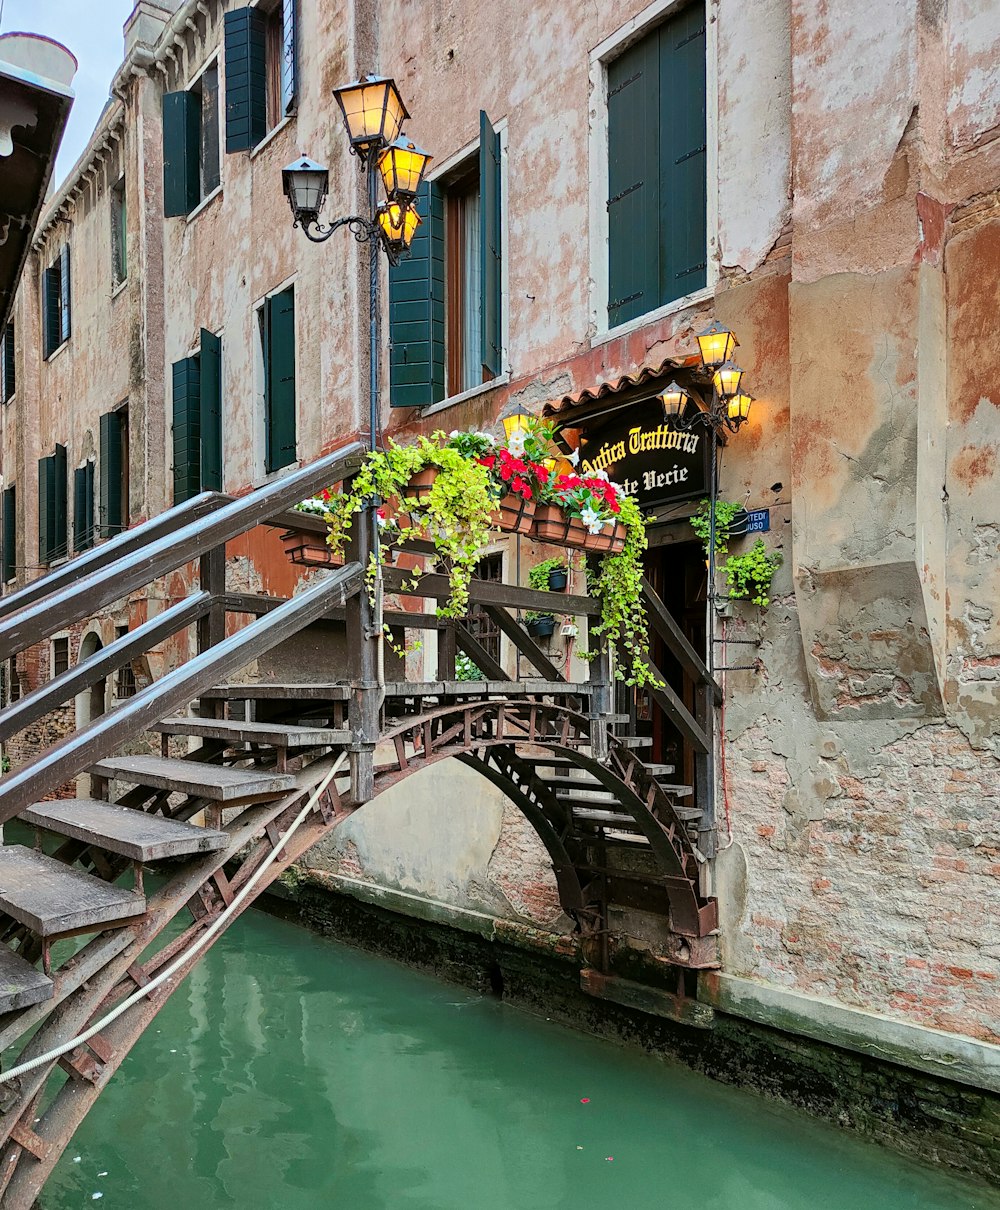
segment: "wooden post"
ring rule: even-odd
[[[348,717],[351,734],[350,756],[353,800],[359,804],[370,800],[374,793],[374,754],[379,732],[378,633],[367,587],[346,602],[346,633],[350,664],[351,688]],[[355,518],[347,550],[347,559],[367,568],[371,556],[377,549],[377,515],[374,507],[367,507]]]
[[[449,621],[437,631],[438,652],[437,657],[437,680],[446,682],[456,680],[456,668],[457,646],[456,622]]]
[[[226,546],[222,544],[206,552],[199,560],[200,589],[216,598],[208,612],[198,623],[198,650],[201,654],[225,639],[226,611],[224,599],[226,588]],[[204,717],[223,717],[224,702],[211,699],[200,699],[200,711]]]
[[[607,717],[611,714],[612,694],[610,650],[604,636],[594,632],[600,619],[588,617],[588,649],[590,653],[598,652],[590,659],[589,678],[592,692],[590,709],[592,753],[595,759],[605,763],[609,753]]]

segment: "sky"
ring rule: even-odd
[[[73,84],[75,98],[56,163],[53,181],[57,189],[82,152],[108,99],[111,81],[123,57],[123,25],[134,5],[134,0],[0,0],[0,33],[19,31],[44,34],[64,44],[77,58],[79,65]]]

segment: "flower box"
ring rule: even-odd
[[[581,549],[596,553],[619,553],[625,548],[626,528],[617,521],[613,527],[605,527],[597,534],[590,533],[580,518],[568,515],[558,505],[537,505],[531,535],[538,540],[552,544]]]
[[[565,546],[570,520],[559,506],[548,504],[541,504],[536,507],[531,530],[532,535],[537,540]]]
[[[405,500],[415,500],[419,505],[429,494],[440,472],[438,468],[433,466],[429,466],[414,474],[410,479],[404,492]]]
[[[492,525],[504,532],[528,535],[532,531],[536,505],[534,500],[524,498],[519,494],[511,492],[504,496],[499,502],[497,509],[492,516]]]
[[[626,528],[619,522],[615,522],[613,527],[606,527],[597,534],[589,534],[587,548],[595,552],[617,554],[624,550],[626,538]]]
[[[280,534],[280,540],[287,557],[293,564],[314,567],[337,567],[343,565],[343,556],[334,553],[326,543],[324,534],[312,531],[291,529]]]

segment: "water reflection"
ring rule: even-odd
[[[234,1207],[291,1210],[329,1206],[376,1210],[565,1210],[592,1207],[722,1210],[970,1210],[1000,1205],[958,1183],[914,1167],[874,1147],[684,1071],[632,1055],[393,965],[324,941],[279,921],[250,912],[225,936],[170,1001],[83,1126],[55,1173],[41,1203],[48,1210],[76,1206],[102,1191],[102,1208]]]

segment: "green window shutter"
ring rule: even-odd
[[[445,282],[444,201],[442,191],[432,183],[424,182],[417,197],[417,208],[423,220],[413,239],[410,255],[389,271],[390,373],[390,406],[395,407],[423,407],[445,399]]]
[[[11,485],[2,491],[2,577],[4,584],[15,578],[16,572],[16,539],[17,533],[16,510],[16,485]]]
[[[51,558],[54,534],[55,490],[54,461],[52,455],[38,460],[38,556],[40,564],[47,565]]]
[[[265,51],[265,18],[258,8],[243,8],[225,12],[224,24],[226,124],[226,153],[250,149],[258,143],[267,133]]]
[[[100,513],[101,533],[103,537],[110,537],[121,531],[123,519],[122,482],[122,444],[121,419],[116,411],[100,416],[99,452],[100,470]]]
[[[70,265],[70,246],[67,242],[60,251],[60,343],[69,339],[71,332],[71,288]]]
[[[280,76],[282,113],[287,115],[295,108],[297,93],[297,0],[282,0],[282,58]]]
[[[656,308],[659,304],[658,234],[659,186],[657,175],[657,160],[659,139],[659,76],[658,31],[626,50],[608,66],[608,201],[609,269],[608,324],[610,328]]]
[[[296,460],[295,335],[294,312],[294,290],[290,288],[266,300],[265,309],[266,425],[266,470],[270,472],[290,464]]]
[[[200,201],[201,96],[196,93],[182,91],[164,94],[162,100],[164,216],[168,217],[188,214]]]
[[[52,493],[52,528],[51,557],[58,559],[66,557],[68,553],[68,509],[67,505],[68,481],[67,451],[65,446],[57,444],[52,459],[52,476],[53,480]]]
[[[704,287],[707,280],[706,162],[706,48],[704,4],[696,2],[660,27],[660,86],[659,161],[660,304],[667,303]]]
[[[85,465],[74,470],[74,503],[73,518],[74,550],[79,553],[93,546],[94,536],[94,462],[88,461]]]
[[[61,290],[59,261],[45,269],[43,276],[43,309],[42,320],[44,327],[44,357],[48,357],[59,347],[60,341],[61,320],[60,316]]]
[[[207,330],[201,328],[200,369],[200,415],[201,489],[221,491],[223,487],[223,456],[221,378],[221,339]]]
[[[0,347],[0,361],[2,361],[2,370],[0,370],[0,391],[2,391],[2,400],[5,404],[14,396],[16,389],[14,331],[14,324],[12,320],[4,326],[2,343]]]
[[[480,141],[479,164],[480,186],[480,247],[482,295],[481,320],[481,345],[484,375],[496,378],[502,371],[502,337],[501,326],[502,312],[501,183],[501,153],[499,136],[493,128],[486,113],[480,111]]]
[[[201,489],[201,463],[200,459],[201,439],[200,369],[198,358],[190,357],[172,364],[174,505],[178,504],[198,494]]]

